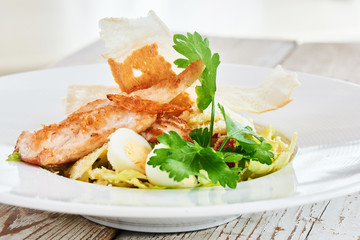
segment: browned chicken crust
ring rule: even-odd
[[[74,161],[90,153],[101,146],[108,141],[108,137],[119,128],[129,128],[138,133],[145,131],[155,122],[157,114],[161,113],[182,112],[188,108],[166,103],[165,104],[143,99],[136,96],[129,96],[118,94],[109,94],[107,99],[99,99],[87,104],[68,116],[67,118],[58,124],[52,124],[34,132],[25,131],[20,134],[15,147],[15,151],[18,151],[22,159],[27,162],[39,165],[56,165]],[[185,121],[175,117],[162,117],[155,126],[149,130],[148,137],[160,129],[164,130],[159,134],[151,136],[156,140],[157,136],[161,135],[168,128],[171,130],[177,130],[187,138],[188,132],[188,127]]]
[[[178,133],[182,138],[188,141],[192,141],[189,135],[191,131],[191,130],[186,121],[174,115],[159,115],[156,120],[148,129],[141,133],[142,136],[149,142],[154,143],[158,143],[157,137],[163,134],[163,133],[167,133],[170,131],[174,131]]]
[[[168,103],[161,103],[150,100],[143,99],[137,96],[128,96],[120,94],[108,94],[107,97],[109,100],[115,103],[120,105],[130,111],[135,112],[140,112],[144,113],[153,114],[169,112],[182,112],[188,109],[188,108]]]
[[[183,107],[187,109],[188,109],[192,108],[195,104],[195,103],[191,98],[189,93],[187,92],[182,92],[172,100],[171,99],[170,104],[172,104]]]
[[[138,133],[142,132],[152,125],[156,119],[156,114],[132,112],[106,99],[96,100],[86,105],[70,115],[64,120],[58,124],[52,124],[32,133],[28,131],[22,132],[18,139],[14,151],[18,151],[22,159],[27,162],[39,165],[56,165],[74,161],[92,152],[108,141],[109,135],[119,128],[125,127],[133,130]]]

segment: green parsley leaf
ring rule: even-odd
[[[196,153],[199,152],[201,147],[185,140],[180,137],[176,132],[170,130],[169,135],[165,133],[157,138],[159,142],[165,144],[170,148],[163,148],[157,149],[153,152],[157,154],[149,159],[148,164],[152,166],[160,166],[160,169],[169,173],[170,178],[174,178],[174,180],[179,182],[191,175],[196,175],[200,171],[200,167],[198,162],[194,160]]]
[[[268,165],[272,164],[272,158],[274,158],[274,154],[270,151],[272,149],[272,145],[263,140],[262,142],[258,143],[255,142],[251,144],[246,143],[242,143],[241,145],[245,151],[245,152],[249,154],[249,155],[248,159],[255,160]]]
[[[153,152],[157,155],[151,157],[147,164],[154,166],[160,166],[160,169],[169,173],[169,177],[179,182],[191,175],[202,176],[199,170],[205,170],[208,174],[210,180],[215,184],[219,183],[223,187],[229,186],[231,188],[235,188],[240,177],[230,169],[224,161],[223,154],[219,152],[215,152],[211,147],[201,147],[195,140],[194,144],[183,139],[175,131],[170,131],[169,134],[164,133],[164,134],[158,137],[158,141],[168,146],[168,148],[157,149]]]
[[[236,151],[241,153],[245,151],[248,156],[245,158],[258,161],[262,163],[268,164],[268,165],[272,163],[272,159],[274,155],[270,150],[272,149],[272,145],[266,142],[265,139],[253,131],[253,129],[249,126],[245,126],[239,123],[232,120],[231,117],[226,114],[224,108],[221,104],[217,104],[222,113],[225,120],[226,127],[227,131],[227,136],[219,150],[220,152],[230,137],[234,139],[239,143],[240,147],[237,147]],[[259,143],[249,138],[248,136],[252,136],[259,140]]]
[[[225,187],[226,185],[232,188],[237,188],[237,181],[241,178],[231,170],[224,161],[220,152],[215,152],[212,148],[208,147],[202,149],[196,156],[200,162],[200,164],[205,171],[207,171],[209,177],[211,181],[215,184],[219,182],[221,186]]]
[[[208,128],[203,129],[200,128],[192,130],[189,134],[192,140],[193,140],[198,143],[201,147],[207,147],[208,145],[208,139],[212,137],[209,132]]]
[[[204,110],[211,104],[213,99],[210,93],[211,91],[205,86],[207,85],[203,85],[201,86],[197,86],[195,87],[195,91],[197,95],[196,103],[198,108],[203,111]]]
[[[244,155],[236,152],[225,152],[224,155],[225,162],[235,162],[233,163],[237,162],[242,161],[240,160],[244,159]],[[235,150],[233,149],[232,149],[233,151]]]
[[[215,114],[215,103],[216,81],[217,69],[220,63],[220,57],[218,53],[212,55],[211,51],[209,47],[209,42],[207,38],[203,39],[199,33],[195,32],[192,34],[188,32],[186,36],[179,34],[175,34],[173,38],[174,43],[173,48],[182,55],[186,57],[186,59],[177,59],[174,63],[180,68],[186,68],[188,65],[197,60],[202,60],[205,66],[205,67],[200,78],[201,85],[196,87],[195,89],[197,96],[196,102],[198,107],[201,111],[205,110],[212,103],[211,119],[210,124],[210,137],[208,140],[207,146],[209,147],[211,144]]]
[[[21,158],[20,154],[16,151],[12,153],[6,160],[7,161],[22,161]]]
[[[216,78],[217,68],[220,63],[220,58],[218,52],[212,55],[211,51],[209,47],[209,42],[207,38],[203,39],[199,33],[195,32],[194,34],[189,33],[185,36],[180,34],[175,34],[173,38],[175,44],[173,47],[175,50],[187,58],[188,59],[177,59],[174,63],[180,68],[185,68],[191,63],[197,60],[202,60],[205,65],[205,68],[202,74],[200,79],[201,85],[196,87],[196,92],[198,96],[197,101],[197,105],[200,110],[205,110],[214,100],[216,89]]]

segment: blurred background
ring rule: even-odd
[[[360,0],[196,0],[0,0],[0,75],[45,68],[70,55],[99,39],[98,20],[104,17],[132,17],[146,16],[149,10],[154,10],[173,32],[199,31],[202,35],[247,38],[258,38],[294,40],[300,43],[307,42],[360,42]]]

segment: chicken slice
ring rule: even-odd
[[[145,130],[155,122],[157,115],[147,113],[130,111],[122,107],[121,104],[116,104],[106,99],[99,99],[88,104],[71,114],[64,120],[58,124],[52,124],[34,132],[26,131],[22,132],[18,139],[14,151],[18,151],[22,159],[27,162],[39,165],[56,165],[74,161],[92,152],[108,141],[108,136],[119,128],[129,128],[139,133]]]
[[[191,130],[186,121],[174,115],[167,114],[165,115],[160,115],[156,120],[148,129],[143,132],[140,133],[147,141],[153,143],[157,143],[157,137],[163,134],[163,133],[167,133],[170,131],[174,131],[178,133],[182,138],[188,141],[192,141],[189,135],[191,131]]]
[[[121,104],[122,106],[123,107],[129,110],[136,112],[141,112],[145,113],[154,114],[166,112],[182,112],[189,109],[185,106],[181,106],[169,103],[161,103],[149,100],[143,99],[137,96],[128,96],[124,94],[108,94],[107,97],[110,101],[112,101],[117,104]]]

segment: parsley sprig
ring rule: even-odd
[[[151,157],[147,164],[154,166],[159,166],[161,170],[168,172],[170,177],[179,182],[192,175],[200,177],[204,177],[203,170],[205,170],[210,180],[215,184],[219,184],[224,187],[236,188],[237,183],[240,178],[239,174],[243,169],[245,165],[245,161],[252,160],[271,165],[274,154],[270,151],[272,147],[264,138],[255,133],[251,127],[242,125],[234,121],[227,115],[223,106],[218,104],[224,118],[227,130],[227,135],[218,152],[211,148],[215,113],[215,108],[216,76],[218,67],[220,63],[219,54],[216,53],[212,55],[207,37],[203,39],[196,31],[194,34],[187,33],[187,36],[178,34],[174,35],[174,49],[186,58],[177,59],[174,63],[181,68],[185,68],[198,59],[203,61],[205,68],[200,79],[201,85],[196,87],[197,99],[197,105],[199,109],[203,111],[211,104],[211,115],[210,128],[196,129],[190,133],[193,143],[182,139],[176,132],[171,131],[158,137],[159,142],[166,145],[168,148],[159,148],[154,151],[155,155]],[[234,140],[236,144],[233,148],[225,148],[226,144],[230,139]],[[234,167],[229,167],[229,163],[234,164]]]
[[[272,159],[274,155],[270,150],[272,149],[272,145],[266,142],[264,138],[259,135],[249,126],[245,126],[239,123],[232,120],[225,112],[224,107],[220,104],[217,105],[221,111],[225,121],[227,133],[226,137],[218,151],[222,151],[229,139],[235,139],[239,145],[235,148],[234,152],[239,153],[245,158],[249,160],[255,160],[268,165],[272,163]]]
[[[207,140],[207,146],[211,146],[211,138],[213,131],[213,126],[215,114],[215,103],[216,81],[217,69],[220,63],[220,58],[218,53],[214,53],[213,56],[209,47],[209,42],[207,38],[203,39],[199,33],[195,32],[194,34],[189,33],[185,36],[180,34],[175,34],[173,38],[175,45],[172,47],[186,58],[177,59],[174,63],[180,68],[184,68],[188,67],[188,65],[197,60],[202,60],[205,66],[205,68],[200,78],[201,85],[196,87],[197,101],[197,105],[201,111],[205,110],[211,103],[211,112],[210,131],[210,136]]]

